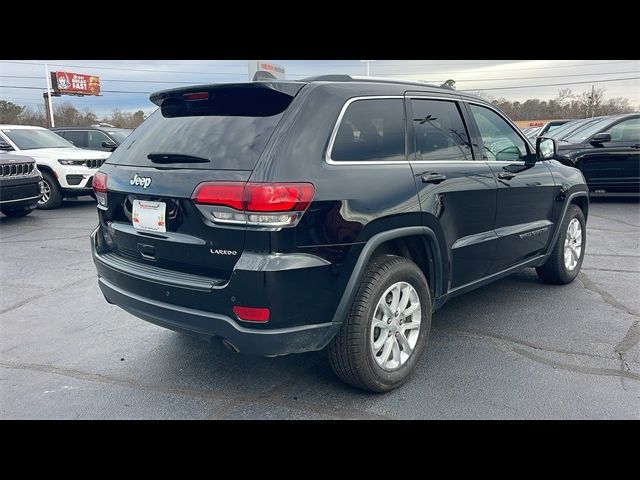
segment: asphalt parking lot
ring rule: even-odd
[[[384,395],[365,394],[343,384],[334,377],[323,352],[268,359],[234,354],[222,347],[151,325],[107,304],[99,291],[90,254],[89,235],[96,223],[95,203],[90,199],[66,202],[61,209],[35,212],[22,220],[0,217],[0,419],[125,419],[134,418],[167,419],[317,419],[321,418],[356,419],[526,419],[530,418],[569,419],[640,419],[640,205],[636,199],[594,199],[589,218],[586,256],[579,280],[561,287],[542,284],[531,269],[453,300],[434,316],[428,348],[412,378],[400,389]]]

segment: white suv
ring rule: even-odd
[[[92,194],[93,175],[109,156],[110,152],[82,149],[78,148],[55,133],[42,127],[18,125],[0,125],[0,150],[10,151],[16,155],[22,155],[32,157],[36,160],[37,166],[43,176],[43,197],[38,203],[38,209],[52,209],[60,206],[64,197],[74,197]]]

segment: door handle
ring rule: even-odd
[[[433,173],[431,174],[426,174],[421,177],[423,183],[429,183],[438,184],[447,179],[446,175],[442,174]]]
[[[512,178],[516,177],[516,174],[511,172],[502,172],[498,174],[498,178],[506,180],[514,179]]]

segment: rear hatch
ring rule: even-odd
[[[119,146],[100,170],[106,175],[106,192],[98,195],[101,223],[106,245],[114,253],[129,260],[177,271],[222,279],[228,279],[245,246],[245,225],[216,224],[192,199],[197,186],[205,182],[247,182],[264,149],[293,98],[305,84],[296,82],[258,82],[249,84],[210,85],[164,91],[151,95],[151,100],[160,107]]]

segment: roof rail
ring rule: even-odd
[[[345,82],[355,81],[360,82],[385,83],[393,83],[400,84],[417,85],[425,87],[445,88],[438,85],[418,81],[402,80],[390,78],[369,76],[355,76],[343,74],[330,74],[326,75],[313,76],[300,79],[304,82],[322,81]]]

